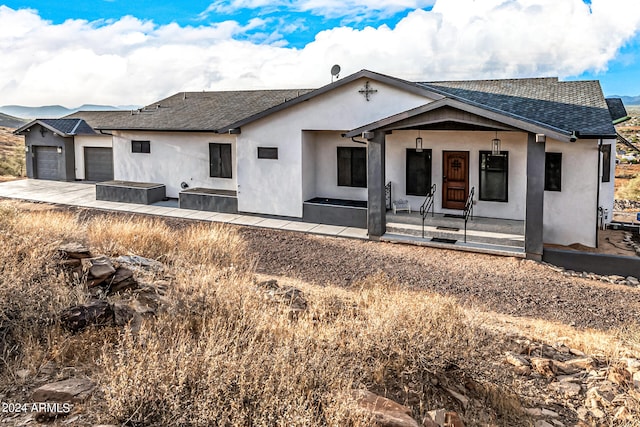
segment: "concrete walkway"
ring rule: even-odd
[[[0,183],[0,197],[81,207],[111,211],[127,212],[214,222],[302,232],[321,235],[363,239],[368,239],[367,230],[359,228],[310,223],[286,219],[266,217],[255,215],[219,213],[184,209],[177,208],[177,201],[162,202],[151,205],[145,205],[104,201],[95,200],[95,185],[87,183],[50,181],[46,180],[26,179]]]

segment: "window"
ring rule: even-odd
[[[132,153],[150,153],[150,141],[135,140],[131,140],[131,147]]]
[[[602,154],[603,152],[602,160],[603,164],[602,173],[602,182],[610,182],[611,176],[611,151],[612,145],[608,144],[602,146]]]
[[[257,156],[258,154],[258,159],[278,159],[278,148],[276,147],[258,147]]]
[[[556,153],[547,152],[545,155],[545,191],[561,191],[561,177],[562,153]]]
[[[362,187],[366,188],[367,184],[366,155],[366,148],[362,147],[337,147],[337,152],[338,162],[337,166],[338,172],[338,186]]]
[[[210,177],[227,178],[232,178],[231,144],[209,143],[210,165]]]
[[[488,151],[480,151],[480,162],[479,199],[485,201],[508,202],[508,152],[501,151],[500,154],[495,155]]]
[[[431,150],[425,150],[418,152],[414,149],[406,149],[406,195],[426,196],[430,190],[431,184]]]

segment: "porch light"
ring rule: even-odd
[[[24,150],[25,148],[25,152],[29,152],[29,146],[25,145]]]
[[[496,130],[496,135],[494,139],[492,141],[492,147],[491,151],[492,155],[499,155],[501,150],[501,141],[498,137],[497,135],[497,131]]]
[[[62,147],[57,147],[57,152],[58,154],[62,154]]]
[[[420,136],[420,132],[418,129],[418,137],[417,137],[415,142],[416,144],[416,152],[421,153],[423,150],[423,140]]]

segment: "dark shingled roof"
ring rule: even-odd
[[[62,135],[62,136],[87,135],[92,135],[96,133],[93,128],[82,119],[80,118],[63,118],[61,119],[37,119],[30,122],[15,130],[13,134],[20,134],[26,130],[37,124],[49,129]]]
[[[449,97],[528,122],[568,132],[576,131],[583,136],[616,135],[608,108],[598,81],[573,81],[561,82],[556,78],[529,78],[522,79],[488,80],[441,82],[423,82],[423,86]]]
[[[78,112],[66,117],[82,117],[98,129],[127,130],[192,131],[215,131],[227,125],[258,113],[311,91],[310,89],[291,89],[287,90],[222,91],[218,92],[182,92],[152,104],[141,109],[128,112]]]
[[[607,98],[606,100],[611,117],[612,120],[615,121],[629,117],[628,114],[621,98]]]

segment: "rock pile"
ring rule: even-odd
[[[594,273],[584,272],[578,272],[573,270],[569,270],[562,267],[546,263],[543,263],[553,270],[559,272],[568,277],[577,277],[600,281],[606,283],[636,287],[640,286],[640,279],[633,276],[628,276],[626,277],[618,275],[599,275]],[[640,257],[640,246],[636,244],[637,248],[636,250]]]
[[[546,384],[546,390],[550,393],[547,402],[561,403],[560,406],[573,412],[574,416],[589,425],[609,425],[613,423],[637,420],[640,415],[640,359],[625,359],[619,364],[612,363],[611,360],[603,361],[590,357],[579,351],[568,347],[561,343],[552,346],[524,340],[520,342],[523,349],[519,352],[507,352],[504,360],[517,374],[528,377],[529,381],[541,381]],[[557,405],[554,409],[546,408],[526,408],[528,414],[539,419],[538,425],[564,426]]]
[[[75,280],[86,283],[89,294],[89,302],[66,309],[62,312],[60,317],[63,327],[73,332],[78,332],[90,326],[129,326],[134,332],[140,329],[143,316],[155,314],[160,306],[167,287],[167,282],[161,281],[149,285],[137,280],[133,271],[162,271],[162,264],[157,261],[135,256],[124,256],[113,259],[103,255],[94,255],[83,245],[75,242],[62,245],[59,249],[60,265],[69,272]]]
[[[640,201],[629,200],[623,199],[616,199],[614,202],[614,210],[616,211],[635,210],[639,210],[640,212]]]

